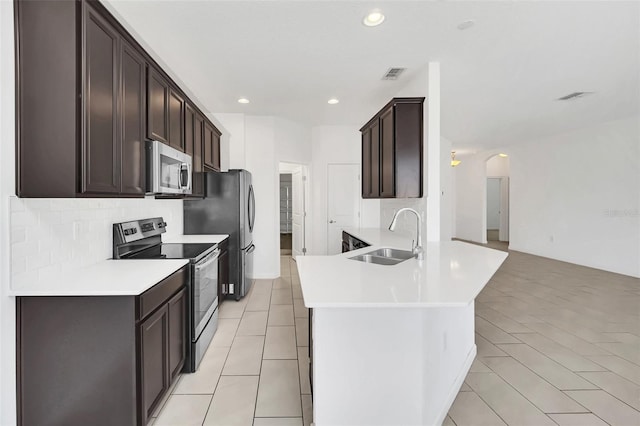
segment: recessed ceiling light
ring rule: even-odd
[[[508,157],[508,155],[503,153],[499,153],[499,155],[498,153],[499,157],[506,158]]]
[[[457,25],[457,28],[460,30],[465,30],[472,27],[475,23],[475,21],[471,20],[467,20]]]
[[[385,18],[384,14],[382,14],[382,12],[378,10],[373,10],[363,18],[363,25],[371,27],[379,25],[383,22]]]
[[[339,103],[339,100],[336,98],[332,98],[328,100],[328,104],[334,105]]]
[[[239,97],[238,102],[238,103],[245,104],[247,104],[251,102],[246,98],[240,98]]]

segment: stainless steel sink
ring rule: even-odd
[[[391,248],[380,248],[380,249],[367,253],[374,256],[378,256],[388,258],[400,259],[405,260],[414,257],[414,255],[411,251],[395,249]]]
[[[394,265],[411,258],[414,256],[412,252],[408,251],[389,248],[381,248],[367,253],[349,258],[350,259],[368,263],[372,263],[382,265]]]

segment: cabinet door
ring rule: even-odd
[[[141,424],[145,424],[161,400],[163,395],[168,389],[170,382],[168,364],[168,342],[169,316],[168,305],[164,305],[155,313],[139,324],[140,354],[140,365],[141,405],[140,410]]]
[[[217,171],[221,171],[221,157],[220,153],[221,145],[221,135],[214,130],[214,132],[212,137],[213,141],[212,154],[212,161],[213,169]]]
[[[157,72],[149,66],[148,70],[147,110],[147,137],[152,140],[157,140],[168,144],[169,133],[168,126],[169,85],[167,81]]]
[[[187,315],[187,308],[186,289],[183,289],[168,302],[168,311],[169,333],[168,343],[169,347],[169,369],[171,382],[181,372],[185,361],[187,340],[186,339]]]
[[[362,194],[363,198],[379,198],[379,126],[377,121],[368,128],[363,130],[362,137]]]
[[[170,88],[169,105],[169,145],[180,151],[185,151],[184,130],[184,100],[181,95]]]
[[[146,62],[136,50],[123,40],[121,46],[121,92],[122,96],[120,117],[122,125],[121,156],[121,193],[133,195],[145,195],[145,99],[146,89],[145,84]]]
[[[193,182],[192,195],[197,196],[204,196],[204,159],[203,150],[204,148],[203,143],[204,119],[200,114],[196,114],[194,121],[194,137],[193,160],[193,167],[194,173]]]
[[[118,121],[119,53],[120,37],[116,30],[87,4],[83,14],[83,51],[85,60],[83,80],[84,84],[83,105],[82,170],[81,193],[118,193],[120,189],[120,178],[119,161],[120,155]]]
[[[208,121],[204,121],[204,138],[203,142],[204,146],[204,166],[214,169],[213,158],[213,142],[214,132],[213,127]]]
[[[193,157],[194,149],[194,140],[195,112],[194,108],[187,102],[184,109],[184,134],[185,152]],[[195,160],[194,163],[195,166]]]
[[[394,110],[392,106],[391,108],[381,114],[379,122],[380,126],[380,196],[382,198],[395,197],[395,151],[394,128]]]

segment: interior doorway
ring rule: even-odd
[[[307,235],[307,210],[308,202],[307,198],[308,190],[308,177],[307,166],[303,164],[281,162],[279,165],[280,179],[279,208],[279,215],[280,249],[281,255],[291,255],[294,259],[298,256],[302,256],[306,254]]]
[[[342,230],[351,227],[358,227],[360,223],[361,197],[360,184],[360,164],[328,164],[327,177],[327,192],[328,196],[327,203],[327,255],[342,253]]]
[[[509,162],[507,154],[500,154],[490,158],[487,162],[486,197],[486,214],[485,229],[487,242],[509,242],[509,236]]]

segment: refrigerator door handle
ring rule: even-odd
[[[255,199],[253,187],[251,184],[249,187],[249,194],[248,211],[249,229],[251,233],[253,230],[254,223],[255,219]]]
[[[250,244],[252,245],[247,249],[246,253],[248,254],[252,253],[255,249],[255,245],[254,244]]]

